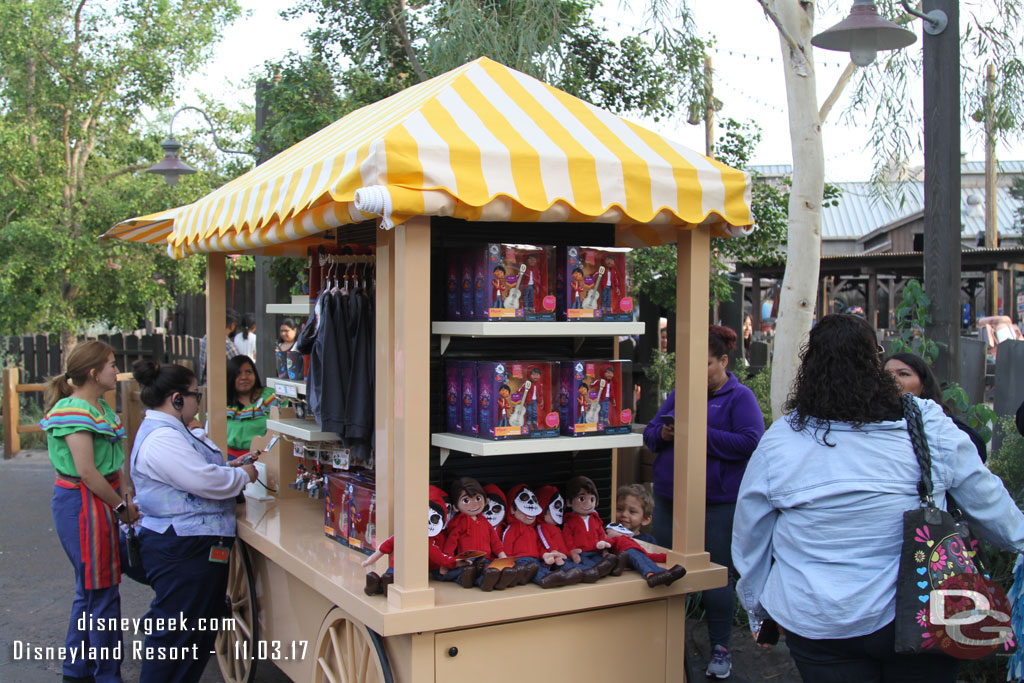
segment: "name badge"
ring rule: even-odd
[[[210,550],[209,561],[215,563],[220,563],[224,564],[228,563],[230,548],[223,545],[218,544],[211,547]]]

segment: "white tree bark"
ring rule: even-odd
[[[799,352],[806,340],[814,318],[821,248],[821,206],[824,188],[823,146],[810,38],[813,34],[814,2],[799,0],[759,0],[779,31],[785,72],[793,164],[792,189],[789,204],[789,224],[786,265],[781,291],[772,362],[771,401],[773,418],[778,419],[781,415],[799,364]]]

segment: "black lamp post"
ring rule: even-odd
[[[173,125],[176,116],[183,111],[192,110],[200,113],[210,128],[214,143],[218,150],[225,153],[255,156],[253,153],[244,151],[227,149],[221,146],[212,123],[205,111],[193,106],[184,106],[175,111],[170,120],[168,138],[160,144],[165,152],[165,158],[145,171],[163,176],[168,185],[175,185],[181,175],[195,174],[195,170],[180,160],[178,155],[181,145],[173,136]]]
[[[923,80],[925,177],[924,186],[924,286],[931,303],[931,323],[925,330],[929,338],[940,343],[941,349],[933,368],[941,381],[960,381],[959,314],[961,261],[960,176],[960,136],[959,31],[945,31],[947,25],[959,26],[958,0],[924,0],[924,13],[913,9],[907,0],[900,0],[905,10],[923,20]],[[839,24],[812,38],[812,44],[824,49],[850,51],[852,60],[859,65],[871,64],[876,50],[898,49],[914,42],[913,34],[879,17],[871,0],[855,0],[850,16]],[[878,28],[879,20],[887,26]]]

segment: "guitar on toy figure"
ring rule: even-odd
[[[522,264],[514,286],[508,290],[504,300],[504,307],[511,309],[519,309],[521,298],[522,293],[520,287],[521,281],[527,269],[527,264]]]
[[[515,404],[509,421],[510,425],[516,427],[522,427],[525,423],[526,411],[525,400],[526,394],[529,390],[531,386],[531,381],[526,380],[520,390],[521,399],[518,404]]]
[[[595,424],[600,421],[601,413],[600,400],[591,400],[586,412],[585,421],[586,424]],[[606,385],[606,379],[600,379],[598,394],[599,398]]]
[[[600,292],[598,288],[598,284],[605,271],[605,266],[600,266],[594,278],[594,283],[587,292],[582,302],[582,308],[587,309],[597,309],[600,305]]]

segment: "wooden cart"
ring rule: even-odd
[[[724,585],[725,569],[710,563],[704,547],[706,376],[710,236],[750,222],[746,177],[707,160],[695,161],[698,170],[673,166],[668,173],[678,185],[678,207],[651,206],[657,168],[650,171],[646,212],[632,212],[625,199],[590,210],[580,197],[533,208],[523,192],[473,200],[470,189],[440,191],[421,167],[418,216],[400,200],[411,192],[408,172],[401,187],[383,181],[390,203],[379,204],[373,233],[376,244],[376,537],[395,536],[395,580],[385,597],[364,595],[363,555],[328,539],[323,532],[323,504],[287,487],[294,471],[293,456],[281,441],[266,458],[270,487],[280,491],[272,502],[249,501],[238,511],[238,543],[232,557],[229,591],[237,628],[218,639],[219,663],[227,681],[251,681],[254,664],[269,658],[295,681],[456,681],[483,674],[488,680],[511,681],[532,675],[564,680],[682,681],[686,593]],[[440,256],[432,239],[447,223],[424,213],[477,220],[481,236],[488,236],[487,215],[502,214],[502,224],[542,221],[552,236],[592,244],[589,220],[603,223],[619,245],[678,243],[675,509],[668,564],[683,563],[688,575],[671,586],[652,589],[635,573],[547,591],[530,584],[494,594],[428,580],[425,511],[431,472],[451,449],[480,455],[610,448],[611,472],[615,473],[616,448],[639,445],[639,435],[487,442],[430,432],[430,352],[460,336],[549,337],[606,336],[638,332],[632,323],[441,323],[431,319],[431,271]],[[172,253],[208,252],[207,307],[208,349],[223,345],[224,254],[242,251],[300,255],[334,229],[336,240],[347,234],[345,224],[374,217],[372,198],[344,195],[344,179],[335,184],[327,203],[308,202],[282,221],[283,212],[242,223],[195,226],[218,212],[231,214],[225,197],[247,194],[259,177],[297,177],[300,173],[285,163],[300,144],[210,196],[211,210],[195,205],[119,224],[110,235],[140,241],[170,241]],[[379,120],[400,105],[421,116],[453,90],[467,101],[466,78],[480,92],[489,93],[486,76],[508,93],[533,94],[532,105],[515,105],[546,127],[553,112],[576,112],[577,122],[562,129],[586,137],[575,128],[597,109],[484,58],[346,117],[306,142],[322,145],[330,128],[386,127]],[[209,359],[209,405],[225,405],[224,357],[214,352]],[[278,417],[269,428],[297,438],[326,438],[313,423]],[[480,121],[517,119],[507,105],[470,103]],[[708,169],[721,175],[721,203],[708,202],[711,191],[701,187]],[[390,132],[378,148],[364,139],[354,146],[370,160],[396,141]],[[211,412],[211,434],[218,443],[226,442],[224,416]],[[653,149],[656,136],[630,124],[605,122],[639,136]],[[639,168],[621,163],[627,190]],[[688,215],[681,205],[695,196],[697,205]],[[402,172],[389,156],[387,175]],[[401,136],[415,127],[405,115]]]

